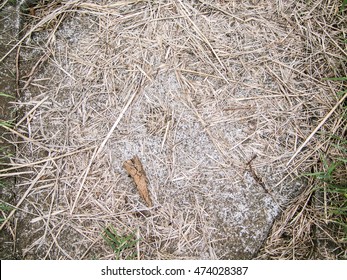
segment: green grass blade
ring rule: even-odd
[[[10,206],[3,203],[0,203],[0,210],[2,211],[6,211],[4,212],[9,211],[13,210],[13,207]]]
[[[0,97],[12,98],[16,98],[15,97],[9,94],[3,93],[5,92],[0,92]]]
[[[106,228],[105,228],[103,233],[102,236],[103,238],[106,242],[112,249],[115,255],[116,259],[121,259],[123,252],[127,250],[130,250],[127,254],[131,253],[131,250],[135,248],[135,246],[138,241],[133,233],[128,235],[122,235],[118,234],[115,228],[111,226],[110,226]],[[128,255],[127,259],[132,258],[134,257],[131,257],[137,254],[131,254],[130,256]]]
[[[347,81],[347,77],[334,77],[330,78],[325,78],[324,80],[339,81]]]
[[[346,8],[347,4],[347,0],[344,0],[341,7],[341,11],[342,11]]]

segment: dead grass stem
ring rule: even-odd
[[[291,205],[274,228],[271,239],[278,247],[266,245],[262,256],[282,258],[305,258],[310,247],[310,227],[317,224],[310,212],[308,190],[298,175],[314,166],[328,143],[321,140],[316,131],[329,132],[330,119],[346,96],[337,102],[335,93],[341,83],[322,79],[346,72],[343,65],[344,50],[338,38],[345,30],[340,31],[333,25],[346,23],[336,12],[338,1],[319,1],[309,4],[299,1],[170,1],[65,1],[37,8],[24,36],[0,61],[20,45],[21,60],[28,63],[19,79],[22,98],[15,104],[25,111],[15,127],[7,129],[21,140],[15,141],[17,153],[12,159],[12,166],[1,170],[0,176],[18,175],[16,191],[20,197],[16,206],[26,211],[12,211],[0,228],[12,228],[11,218],[14,214],[21,219],[19,235],[31,229],[30,244],[19,243],[24,258],[63,259],[116,258],[100,236],[106,227],[113,226],[122,237],[134,233],[139,241],[135,247],[138,259],[183,259],[252,258],[267,235],[271,223],[285,205]],[[146,170],[153,207],[146,207],[122,167],[122,163],[137,154]],[[291,237],[283,243],[283,234]],[[247,165],[253,159],[251,169]]]

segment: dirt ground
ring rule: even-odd
[[[314,163],[321,152],[322,144],[317,133],[304,147],[300,146],[337,102],[337,84],[324,78],[337,76],[344,69],[343,58],[345,51],[339,46],[342,31],[336,25],[339,19],[338,1],[251,1],[192,1],[182,0],[130,1],[42,1],[31,7],[23,22],[20,45],[20,99],[15,104],[22,112],[16,124],[16,154],[12,159],[12,166],[0,172],[19,171],[15,185],[17,211],[13,212],[17,225],[10,219],[3,224],[4,230],[15,231],[16,252],[24,259],[112,259],[116,256],[102,237],[104,230],[112,225],[120,236],[135,235],[136,245],[121,252],[120,258],[160,259],[253,259],[265,240],[274,221],[292,199],[305,189],[307,182],[297,177]],[[149,195],[153,204],[149,207],[138,192],[135,184],[122,165],[136,155],[141,160],[147,179]]]
[[[0,63],[0,122],[6,121],[10,122],[16,118],[16,111],[14,107],[11,103],[16,99],[17,90],[16,75],[16,66],[15,62],[16,58],[16,52],[9,54],[8,58]],[[0,57],[2,57],[9,51],[11,47],[9,44],[17,41],[19,15],[14,6],[7,6],[6,9],[0,10],[0,28],[1,32],[0,39]],[[11,135],[4,128],[0,126],[0,155],[1,169],[8,167],[2,164],[10,164],[10,160],[8,156],[15,154],[15,148],[9,143],[12,139]],[[1,246],[0,255],[0,259],[11,259],[17,257],[13,246],[14,232],[10,230],[2,230],[0,233]],[[6,178],[0,177],[0,189],[1,211],[5,209],[3,206],[2,201],[12,204],[15,204],[15,194],[12,187],[15,185],[15,179],[12,177]]]

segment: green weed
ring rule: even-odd
[[[5,162],[10,158],[14,156],[13,151],[11,151],[10,146],[5,144],[2,144],[5,146],[0,147],[0,165],[4,164],[2,163]],[[1,123],[0,125],[1,127]]]
[[[114,253],[117,260],[124,259],[135,259],[136,257],[136,249],[135,247],[138,241],[133,233],[128,235],[122,235],[118,234],[116,230],[113,226],[108,226],[104,231],[102,235],[103,239],[105,240],[108,245],[110,245]]]
[[[9,212],[14,208],[3,203],[0,203],[0,212]],[[4,220],[5,222],[5,217],[3,216],[1,217],[0,218],[0,225]]]
[[[342,248],[346,248],[347,244],[347,139],[334,135],[329,137],[330,141],[330,145],[333,152],[321,157],[322,166],[321,171],[305,175],[307,176],[314,176],[318,181],[314,190],[324,193],[325,205],[327,218],[330,224],[331,235],[338,241]],[[340,125],[342,134],[340,135],[344,135],[345,127],[347,120],[347,104],[344,103],[341,113],[342,124]],[[347,81],[347,77],[337,77],[335,78],[328,78],[324,80],[340,82],[343,84]],[[343,91],[337,92],[338,99],[346,94],[347,90],[344,87]],[[345,9],[347,4],[347,0],[344,0],[342,8]],[[343,256],[342,258],[346,258],[347,256]]]
[[[328,160],[324,158],[322,159],[323,167],[322,166],[323,171],[312,173],[306,175],[313,176],[319,180],[317,190],[323,191],[325,187],[328,219],[334,226],[332,227],[334,236],[339,240],[342,246],[347,242],[347,141],[335,136],[331,140],[337,142],[332,145],[338,153],[333,159],[328,162]]]
[[[341,7],[341,11],[344,11],[347,6],[347,0],[343,0],[342,6]]]
[[[14,208],[10,206],[3,203],[0,203],[0,211],[6,211],[4,212],[9,211],[10,211]]]
[[[0,120],[0,127],[9,128],[13,128],[14,126],[14,122],[16,121],[12,120]]]
[[[0,97],[13,98],[14,100],[15,97],[9,94],[3,93],[5,92],[0,92]]]

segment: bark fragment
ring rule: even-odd
[[[131,177],[132,177],[136,185],[138,191],[140,195],[144,200],[149,208],[153,206],[151,199],[149,195],[148,186],[148,180],[142,164],[138,156],[136,154],[132,159],[128,160],[123,163],[123,166]]]

